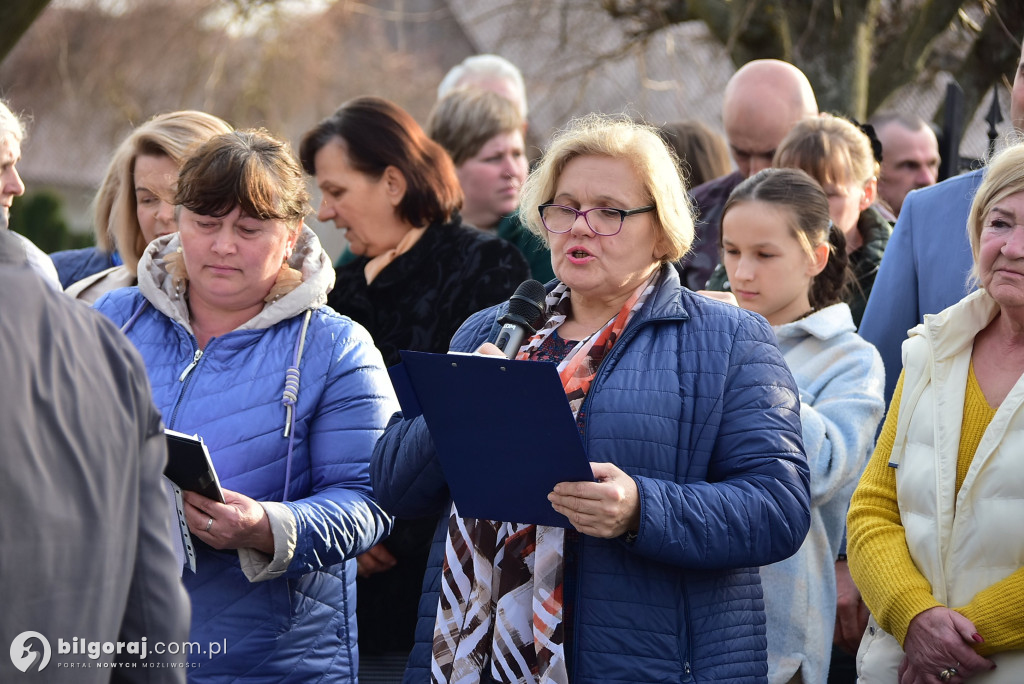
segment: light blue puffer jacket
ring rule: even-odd
[[[798,391],[766,321],[756,314],[699,296],[681,286],[675,269],[663,267],[657,288],[601,364],[583,407],[586,451],[591,462],[613,462],[634,478],[639,489],[641,522],[635,543],[584,536],[567,548],[567,571],[575,575],[577,600],[572,618],[575,638],[566,646],[574,683],[765,682],[767,676],[765,618],[758,568],[796,553],[809,526],[809,476],[802,446]],[[375,448],[370,470],[376,495],[385,509],[399,516],[417,516],[448,509],[448,489],[423,419],[403,420],[397,415]],[[427,682],[447,520],[444,514],[436,533],[426,575],[414,648],[404,682]],[[496,317],[506,304],[474,314],[460,329],[452,341],[452,350],[471,351],[494,337]],[[494,438],[523,438],[525,448],[539,448],[544,436],[527,434]]]
[[[175,297],[160,257],[178,247],[176,234],[152,242],[140,263],[139,287],[116,290],[101,298],[95,306],[124,328],[144,358],[157,405],[168,428],[204,437],[223,486],[269,503],[276,544],[286,537],[295,540],[290,562],[276,564],[258,551],[218,551],[197,542],[197,574],[185,571],[184,581],[192,601],[191,639],[204,650],[191,656],[190,682],[355,682],[357,671],[355,601],[356,557],[388,533],[392,521],[373,500],[367,470],[371,449],[397,404],[381,358],[365,329],[322,305],[335,274],[313,231],[305,230],[293,254],[292,265],[303,270],[304,282],[240,328],[210,341],[198,361],[184,300]],[[298,386],[292,410],[284,398],[289,370],[302,344]],[[211,659],[205,651],[208,642],[219,642],[226,653]],[[261,580],[250,582],[240,565],[240,556]],[[310,312],[308,330],[303,334],[306,310]]]

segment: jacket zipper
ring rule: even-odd
[[[611,354],[602,361],[581,407],[579,411],[584,411],[589,406],[600,379],[607,374],[607,367],[610,359],[617,359],[628,342],[632,340],[640,329],[651,323],[665,321],[683,321],[687,318],[671,317],[651,318],[638,321],[634,324],[628,325],[623,335],[612,349]],[[578,595],[579,589],[582,585],[583,545],[582,534],[579,540],[576,575],[577,581],[577,599],[574,606],[573,617],[576,632],[572,652],[572,664],[578,663],[579,627],[579,604]],[[684,587],[684,599],[687,603],[684,612],[684,618],[688,621],[689,612],[688,599]],[[684,663],[684,671],[688,679],[692,677],[689,663],[687,659]],[[687,631],[689,640],[689,624]],[[690,657],[688,651],[686,658]],[[584,416],[590,415],[584,412]]]
[[[683,681],[686,682],[692,681],[693,677],[691,666],[689,658],[692,653],[692,626],[689,619],[690,615],[690,607],[688,587],[684,579],[681,583],[684,604],[683,608],[686,633],[686,652],[683,656],[682,665],[684,677]]]
[[[173,410],[171,418],[168,427],[174,429],[178,412],[191,381],[193,371],[203,356],[204,352],[196,346],[193,357],[191,361],[178,378],[179,382],[183,383]]]
[[[187,366],[178,378],[179,382],[184,382],[186,378],[192,370],[196,366],[203,354],[203,351],[199,349],[196,349],[191,363]]]

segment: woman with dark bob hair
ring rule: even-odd
[[[304,171],[314,176],[323,196],[317,218],[344,230],[350,249],[358,258],[338,269],[336,286],[327,303],[367,327],[389,366],[398,362],[401,349],[444,353],[454,332],[469,313],[508,298],[530,272],[521,254],[509,243],[462,225],[459,213],[464,197],[451,159],[438,144],[429,139],[411,115],[393,103],[380,98],[364,97],[349,101],[304,136],[299,150]]]
[[[110,291],[95,304],[134,341],[145,361],[155,400],[168,428],[204,438],[224,489],[225,504],[185,491],[186,522],[196,542],[196,574],[185,572],[184,581],[192,600],[192,641],[223,644],[220,654],[191,653],[190,681],[352,682],[356,680],[355,559],[390,531],[390,520],[373,499],[368,477],[369,454],[396,402],[381,357],[364,328],[324,306],[334,271],[315,234],[302,224],[309,207],[302,171],[287,145],[262,131],[243,131],[214,136],[185,161],[178,179],[175,201],[178,231],[151,241],[139,261],[138,286]]]
[[[462,224],[459,213],[464,198],[454,166],[447,153],[427,135],[407,112],[385,99],[364,96],[348,102],[303,137],[299,154],[305,171],[314,176],[323,196],[318,216],[344,230],[356,259],[338,268],[336,285],[327,303],[367,328],[388,366],[400,362],[400,349],[444,353],[460,324],[473,312],[508,299],[529,275],[529,267],[518,249],[504,240]],[[398,520],[390,538],[359,558],[359,616],[360,646],[365,666],[374,666],[373,657],[390,653],[396,660],[411,648],[421,582],[437,513],[414,520]]]
[[[553,510],[568,517],[569,528],[463,517],[449,498],[448,485],[424,419],[395,417],[376,446],[370,469],[376,497],[396,516],[442,512],[425,581],[416,642],[404,681],[554,683],[764,681],[767,671],[764,605],[757,567],[791,556],[801,545],[809,524],[808,469],[801,443],[798,390],[767,323],[757,315],[695,294],[684,287],[671,264],[687,252],[693,240],[693,220],[677,164],[654,130],[627,120],[594,116],[575,121],[560,133],[524,186],[521,212],[524,222],[550,246],[556,279],[548,284],[544,324],[518,350],[517,360],[555,362],[591,467],[593,480],[557,483],[548,495]],[[454,351],[502,355],[493,341],[505,304],[471,315],[451,342]],[[553,460],[563,456],[544,435],[526,429],[515,437],[525,449]],[[507,485],[484,479],[478,487],[487,492]],[[480,458],[487,459],[487,443],[480,443]]]

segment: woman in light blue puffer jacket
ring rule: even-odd
[[[186,516],[197,547],[197,569],[183,578],[192,600],[191,681],[355,682],[358,668],[355,610],[355,556],[371,547],[390,531],[391,520],[372,499],[367,460],[395,403],[381,357],[366,330],[323,305],[335,274],[315,235],[301,223],[308,207],[301,172],[286,144],[258,131],[220,135],[202,146],[181,170],[176,200],[180,232],[151,242],[140,263],[138,287],[112,291],[95,305],[125,331],[144,357],[156,403],[168,428],[200,435],[208,446],[225,492],[226,505],[186,491]]]

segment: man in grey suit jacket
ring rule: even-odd
[[[185,682],[183,643],[188,638],[189,608],[170,541],[170,518],[162,481],[166,450],[160,415],[153,404],[144,364],[130,342],[104,317],[47,286],[28,264],[23,245],[7,231],[0,230],[0,441],[0,605],[0,682]],[[158,653],[164,643],[178,655]]]
[[[877,347],[883,359],[886,377],[885,399],[890,400],[902,367],[901,348],[909,330],[921,322],[925,313],[936,313],[959,301],[970,291],[967,282],[973,262],[966,231],[967,219],[972,200],[985,175],[983,168],[945,180],[937,185],[910,192],[905,198],[900,215],[886,249],[858,333]]]
[[[910,329],[922,322],[924,314],[937,313],[957,302],[970,292],[967,280],[973,262],[966,230],[967,216],[976,191],[984,177],[983,168],[908,194],[887,247],[858,333],[877,347],[883,359],[886,375],[886,402],[890,400],[902,367],[901,347]],[[1010,108],[1016,133],[1024,133],[1024,49],[1014,77]]]

